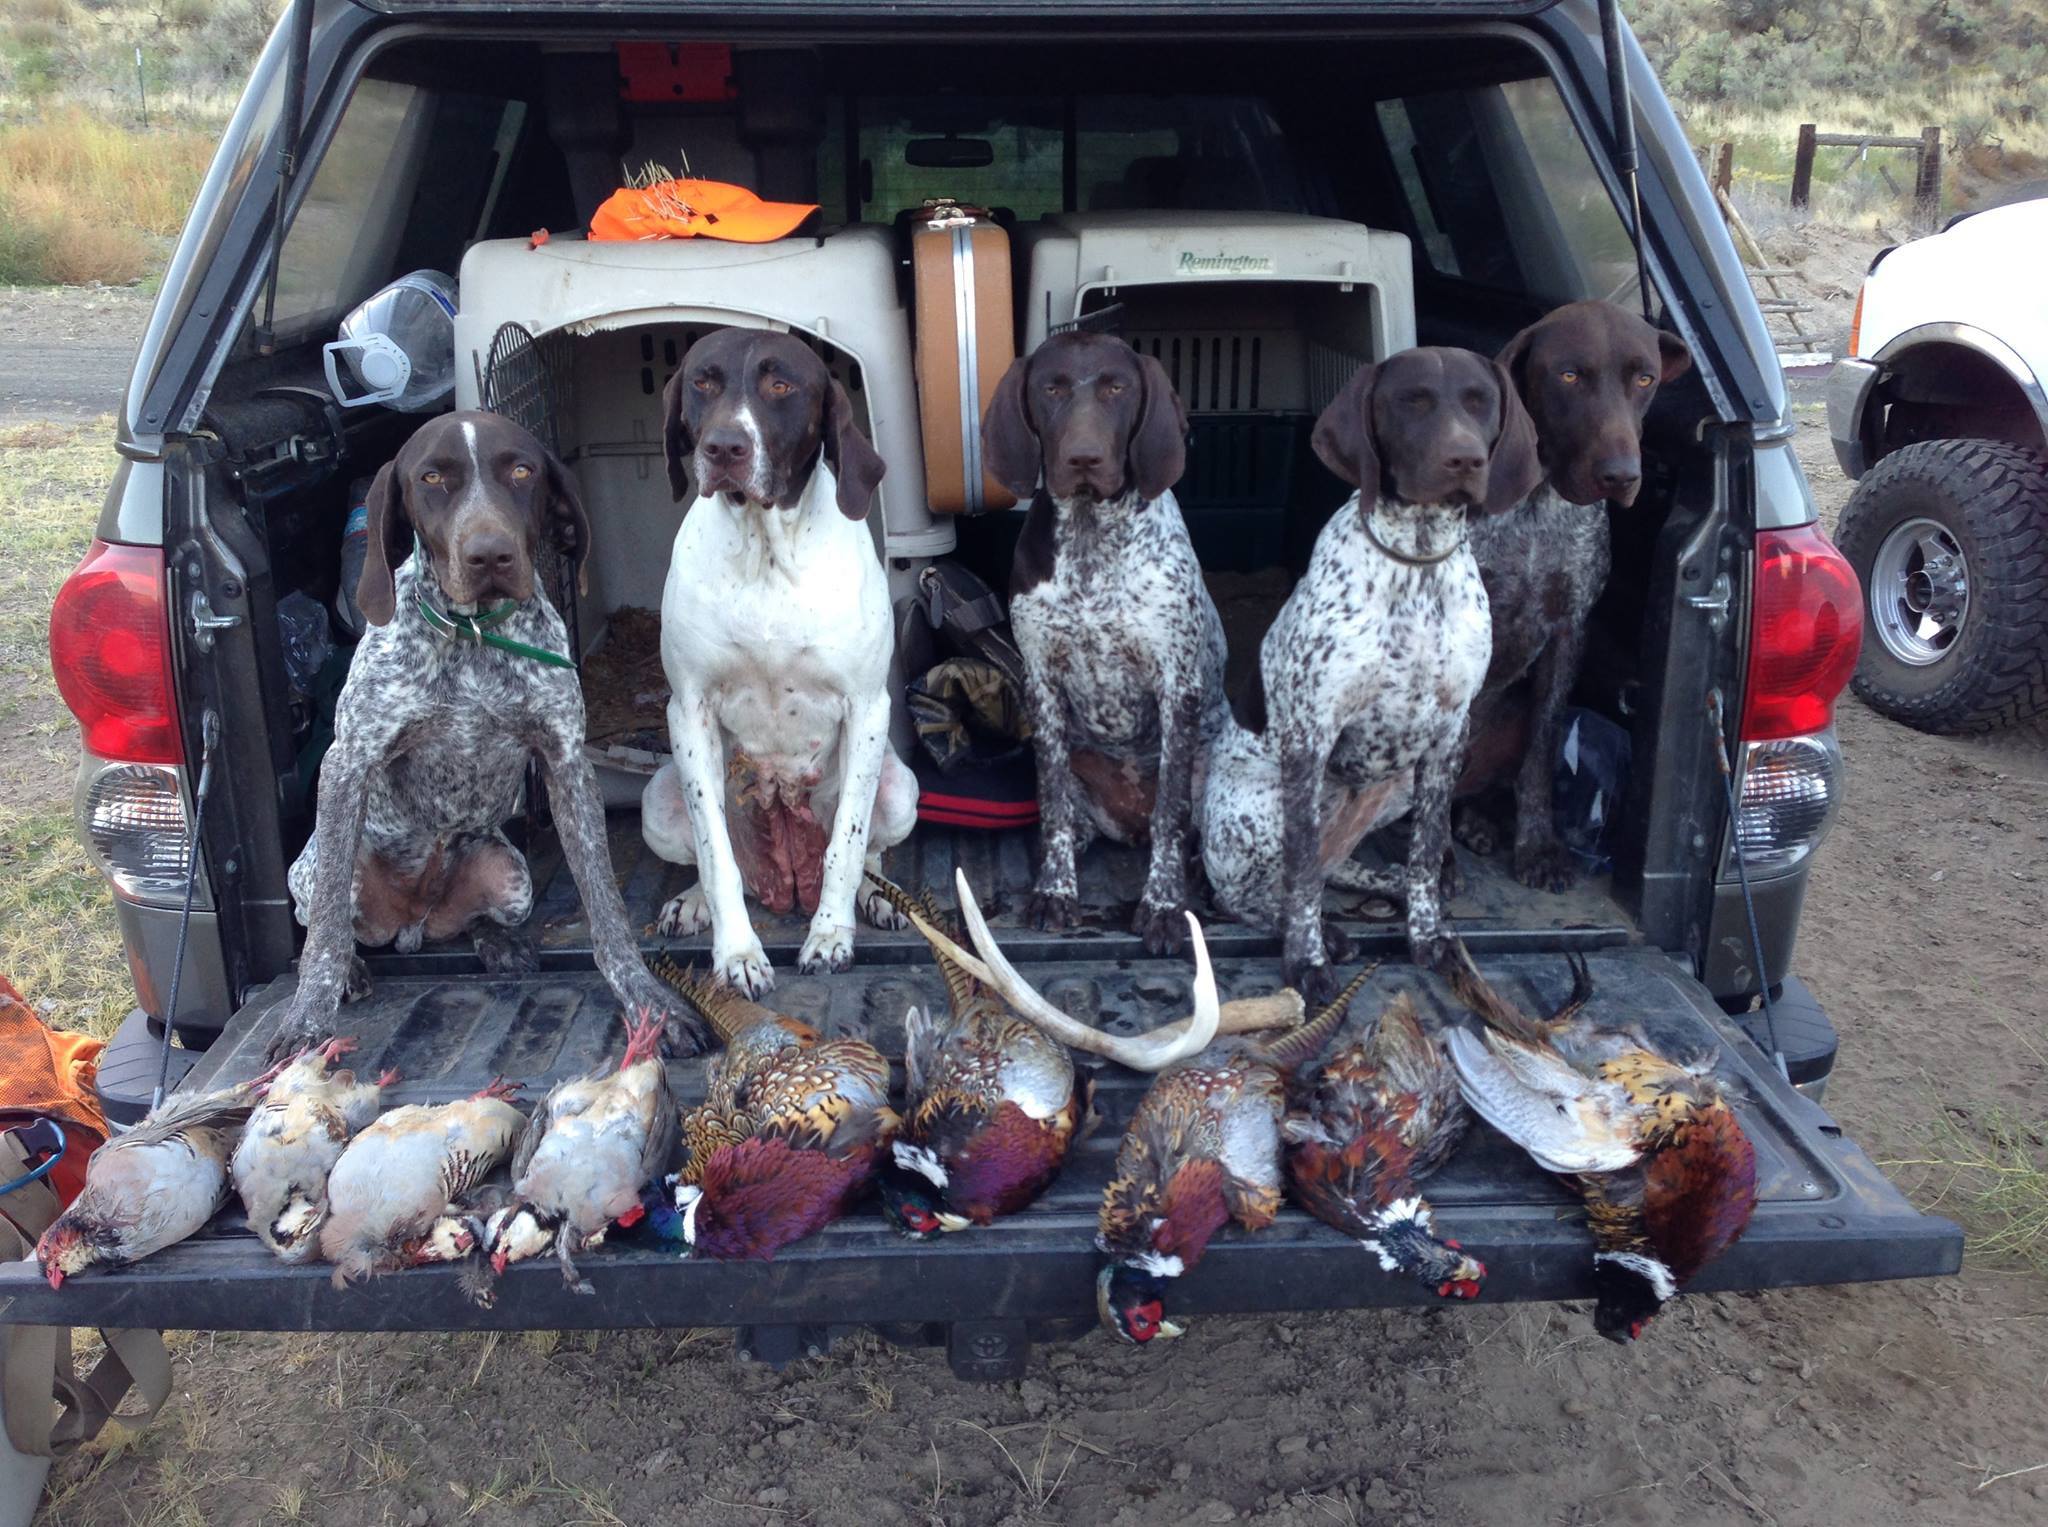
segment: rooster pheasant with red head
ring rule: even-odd
[[[1583,1198],[1595,1240],[1596,1329],[1611,1340],[1630,1342],[1699,1271],[1734,1244],[1749,1224],[1757,1200],[1756,1157],[1733,1109],[1712,1076],[1712,1051],[1680,1061],[1659,1052],[1648,1034],[1625,1023],[1597,1022],[1586,1014],[1593,987],[1585,964],[1574,957],[1572,998],[1547,1021],[1523,1013],[1487,985],[1461,946],[1454,950],[1447,976],[1459,998],[1485,1021],[1480,1036],[1456,1028],[1445,1036],[1463,1094],[1475,1112],[1523,1148],[1538,1165],[1571,1181]]]
[[[1253,1232],[1271,1224],[1282,1202],[1282,1132],[1289,1079],[1320,1054],[1372,967],[1368,966],[1318,1015],[1294,1030],[1262,1041],[1239,1035],[1215,1040],[1197,1055],[1160,1073],[1132,1116],[1100,1208],[1097,1246],[1109,1257],[1098,1277],[1098,1309],[1104,1324],[1125,1340],[1139,1343],[1182,1335],[1182,1327],[1165,1317],[1166,1297],[1172,1282],[1199,1263],[1212,1236],[1230,1220]],[[1197,1013],[1216,1010],[1216,993],[1203,940],[1191,917]]]
[[[659,956],[654,970],[708,1021],[727,1046],[708,1060],[706,1100],[681,1116],[681,1136],[688,1153],[673,1194],[683,1240],[691,1252],[719,1259],[765,1259],[837,1218],[868,1185],[900,1122],[888,1103],[890,1066],[873,1046],[858,1038],[820,1039],[815,1030]]]
[[[1085,1092],[1068,1049],[1010,1008],[993,988],[967,969],[929,892],[918,898],[876,877],[869,877],[879,894],[927,935],[947,988],[950,1012],[942,1015],[913,1007],[906,1016],[904,1121],[877,1176],[885,1215],[898,1231],[917,1240],[982,1224],[1023,1208],[1039,1196],[1059,1172],[1085,1112]]]
[[[1347,1025],[1283,1125],[1289,1178],[1297,1201],[1317,1218],[1360,1242],[1388,1273],[1401,1272],[1434,1289],[1440,1297],[1475,1298],[1485,1277],[1485,1266],[1435,1230],[1432,1210],[1416,1186],[1444,1162],[1466,1134],[1470,1116],[1459,1094],[1457,1078],[1437,1040],[1424,1029],[1410,992],[1398,992],[1373,1024]]]

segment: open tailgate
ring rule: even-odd
[[[511,1268],[491,1310],[466,1302],[451,1267],[424,1268],[337,1290],[325,1265],[287,1267],[248,1234],[235,1202],[201,1235],[128,1269],[79,1277],[53,1292],[29,1262],[0,1267],[0,1319],[10,1323],[251,1330],[443,1330],[722,1325],[749,1328],[742,1345],[795,1354],[828,1341],[830,1328],[870,1324],[952,1341],[957,1365],[995,1375],[1012,1371],[1032,1335],[1077,1334],[1093,1321],[1095,1204],[1144,1079],[1084,1056],[1098,1071],[1098,1104],[1106,1119],[1037,1206],[995,1225],[913,1245],[895,1236],[871,1206],[763,1264],[690,1261],[623,1237],[578,1259],[596,1294],[574,1295],[548,1259]],[[1915,1211],[1821,1108],[1793,1090],[1667,956],[1629,947],[1591,954],[1595,1006],[1688,1028],[1718,1047],[1720,1074],[1757,1149],[1761,1201],[1746,1236],[1693,1285],[1700,1292],[1953,1274],[1963,1241],[1956,1225]],[[473,1092],[498,1075],[524,1080],[533,1094],[618,1052],[619,1010],[595,975],[579,972],[515,980],[382,976],[370,997],[344,1010],[358,1069],[402,1068],[394,1102],[439,1101]],[[1588,1297],[1592,1247],[1570,1195],[1501,1138],[1480,1125],[1427,1190],[1444,1227],[1489,1266],[1486,1301]],[[1293,1208],[1256,1237],[1228,1227],[1176,1292],[1177,1312],[1263,1312],[1430,1302],[1420,1285],[1384,1275],[1356,1245]],[[824,979],[778,970],[777,1005],[833,1034],[861,1034],[900,1057],[904,1009],[945,1000],[933,967],[919,963],[870,964]],[[1033,981],[1070,1011],[1103,1014],[1110,1028],[1145,1027],[1185,1008],[1186,964],[1129,959],[1030,962]],[[192,1072],[188,1089],[255,1075],[291,984],[287,977],[257,996]],[[1571,978],[1561,957],[1505,953],[1480,962],[1503,991],[1537,1011],[1562,1000]],[[1407,984],[1443,1019],[1456,1019],[1438,987],[1389,962],[1357,999],[1371,1008]],[[1225,997],[1270,990],[1271,958],[1221,960],[1218,975]],[[701,1060],[670,1066],[685,1103],[702,1096]]]

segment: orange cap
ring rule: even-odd
[[[636,241],[703,236],[743,243],[767,243],[786,236],[816,209],[816,205],[767,202],[745,187],[697,179],[671,179],[642,188],[625,187],[613,193],[593,215],[588,236],[593,241]]]

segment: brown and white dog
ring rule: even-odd
[[[1224,719],[1224,634],[1171,488],[1185,469],[1186,416],[1162,366],[1113,336],[1075,332],[1053,335],[1006,372],[983,419],[984,455],[997,479],[1030,504],[1012,566],[1010,616],[1025,666],[1041,815],[1041,867],[1030,911],[1035,926],[1058,930],[1078,916],[1077,856],[1095,834],[1126,844],[1150,844],[1150,865],[1133,924],[1149,953],[1170,953],[1185,939],[1187,847],[1197,765]]]
[[[1405,896],[1411,958],[1433,966],[1451,943],[1439,904],[1439,870],[1448,844],[1450,795],[1463,756],[1468,708],[1484,677],[1492,641],[1487,600],[1470,546],[1471,522],[1514,508],[1540,479],[1534,430],[1504,368],[1464,349],[1407,350],[1359,371],[1321,415],[1311,441],[1326,466],[1360,491],[1322,529],[1306,572],[1264,638],[1239,719],[1227,725],[1211,755],[1203,801],[1203,860],[1218,904],[1232,915],[1284,937],[1282,978],[1313,1004],[1328,999],[1344,941],[1323,925],[1324,883]],[[1409,805],[1416,816],[1406,871],[1373,872],[1349,858],[1365,832]]]
[[[855,907],[875,926],[903,925],[886,900],[862,889],[863,871],[914,827],[918,785],[888,741],[893,630],[885,576],[865,519],[885,466],[853,422],[850,398],[812,349],[788,334],[729,327],[694,344],[664,393],[664,436],[671,486],[681,501],[693,477],[698,495],[676,537],[662,605],[661,652],[671,690],[668,717],[672,754],[643,791],[642,831],[649,848],[672,862],[699,866],[699,883],[664,906],[658,931],[675,937],[711,928],[716,972],[753,997],[771,988],[773,977],[742,900],[749,892],[772,911],[813,913],[798,963],[803,971],[843,970],[852,963]]]
[[[583,897],[596,965],[622,1005],[665,1013],[672,1040],[689,1050],[701,1047],[709,1031],[645,967],[612,873],[600,795],[584,752],[585,710],[577,672],[477,638],[478,632],[568,659],[567,630],[533,572],[544,536],[581,567],[592,533],[572,475],[536,438],[508,418],[462,411],[427,421],[377,474],[368,497],[368,549],[356,597],[368,623],[337,705],[334,742],[321,766],[315,833],[289,871],[288,883],[307,936],[292,1006],[271,1047],[276,1056],[330,1034],[341,999],[367,990],[367,970],[353,955],[355,942],[413,952],[423,941],[469,934],[487,971],[511,975],[538,970],[538,956],[522,930],[534,901],[527,861],[502,828],[518,812],[529,759],[542,762],[564,858]]]
[[[1645,414],[1659,387],[1685,372],[1692,360],[1683,341],[1610,302],[1586,301],[1560,307],[1513,337],[1496,358],[1512,379],[1535,425],[1546,481],[1514,512],[1474,524],[1471,541],[1492,611],[1492,654],[1484,684],[1472,707],[1470,750],[1458,793],[1467,796],[1497,783],[1512,783],[1515,797],[1514,873],[1531,887],[1563,891],[1575,878],[1574,858],[1558,837],[1552,810],[1552,782],[1561,721],[1584,654],[1587,620],[1611,570],[1608,504],[1625,509],[1634,503],[1642,480],[1641,437]],[[1460,808],[1460,840],[1482,853],[1492,848],[1491,828],[1477,812]]]

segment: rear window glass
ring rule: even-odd
[[[1634,284],[1634,258],[1625,225],[1556,86],[1546,77],[1475,88],[1421,94],[1378,101],[1375,110],[1421,257],[1439,275],[1559,301],[1612,296]]]
[[[820,192],[829,220],[887,222],[937,196],[1000,210],[1023,222],[1064,210],[1173,209],[1302,211],[1301,185],[1280,128],[1266,102],[1248,97],[1100,95],[1084,98],[860,98],[853,103],[851,131],[857,146],[848,175],[846,102],[831,102],[828,133],[820,155]]]

